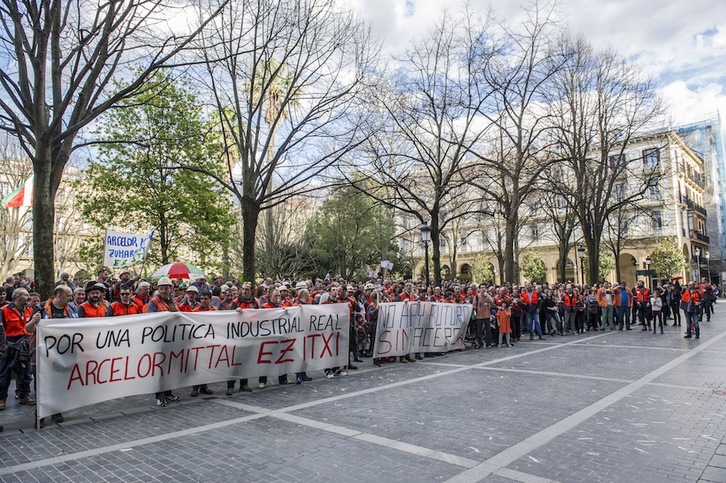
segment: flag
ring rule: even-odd
[[[4,208],[11,208],[28,207],[32,206],[33,196],[33,185],[34,177],[32,174],[25,182],[4,198],[1,203]]]

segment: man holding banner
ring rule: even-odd
[[[12,298],[13,302],[0,308],[0,316],[3,329],[0,340],[0,382],[0,411],[5,409],[8,390],[13,372],[16,376],[16,382],[19,399],[18,403],[22,405],[34,405],[35,401],[30,395],[31,365],[29,339],[29,334],[26,329],[27,324],[33,317],[40,318],[39,313],[33,314],[33,310],[27,304],[29,297],[28,291],[24,288],[17,288],[13,291]]]
[[[69,287],[60,284],[55,290],[52,299],[47,302],[40,313],[40,317],[31,319],[26,326],[26,330],[33,335],[31,343],[32,353],[34,379],[36,387],[36,393],[40,383],[38,377],[37,364],[36,341],[35,341],[39,319],[59,319],[78,318],[77,314],[68,306],[74,294]],[[55,423],[60,423],[65,420],[60,412],[51,415],[51,421]],[[39,423],[42,426],[44,418],[40,418]]]
[[[87,319],[83,321],[42,321],[38,329],[38,367],[40,378],[38,416],[42,417],[84,406],[131,395],[159,392],[163,398],[166,389],[200,385],[214,381],[321,371],[327,367],[343,366],[347,361],[349,322],[348,308],[341,304],[323,306],[315,305],[259,310],[194,312],[188,313],[162,311],[113,319]],[[167,285],[161,280],[163,292]]]
[[[147,305],[147,313],[166,312],[179,312],[178,308],[172,299],[172,295],[173,285],[171,281],[168,277],[162,277],[157,284],[157,295],[151,298]],[[175,402],[180,400],[179,396],[173,395],[171,390],[155,393],[156,402],[157,406],[165,407],[169,401]]]

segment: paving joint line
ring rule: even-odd
[[[726,336],[726,331],[716,336],[627,385],[569,416],[557,422],[484,461],[475,467],[465,471],[447,481],[459,483],[466,482],[477,482],[498,471],[506,468],[511,464],[587,420],[601,411],[620,401],[631,394],[714,344]]]
[[[393,383],[334,396],[273,410],[265,414],[260,413],[208,424],[186,429],[125,442],[72,453],[21,464],[0,468],[0,476],[33,469],[88,457],[136,447],[200,433],[275,415],[309,408],[337,401],[374,393],[424,381],[490,365],[495,364],[573,345],[578,342],[607,336],[609,334],[603,333],[581,340],[552,345],[505,357],[449,370]]]
[[[599,376],[592,376],[580,374],[572,374],[557,372],[551,372],[532,370],[507,368],[491,367],[480,367],[476,369],[492,371],[499,371],[547,376],[558,377],[564,377],[586,379],[607,382],[613,382],[627,384],[632,383],[634,379],[627,379],[611,378]]]

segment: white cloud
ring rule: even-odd
[[[665,1],[661,0],[560,0],[558,9],[562,20],[574,34],[582,34],[597,48],[613,48],[623,55],[637,61],[645,72],[653,76],[661,87],[664,98],[671,104],[675,124],[694,121],[726,108],[726,0]],[[350,4],[372,23],[375,30],[385,41],[385,54],[399,53],[424,33],[439,18],[444,7],[454,12],[463,10],[464,0],[355,0]],[[470,0],[471,6],[484,14],[491,5],[498,18],[513,26],[521,20],[524,8],[531,2],[521,0]]]
[[[677,80],[662,87],[661,91],[664,98],[669,104],[672,116],[677,124],[685,124],[701,120],[719,111],[726,112],[726,95],[723,85],[714,83],[709,84],[695,88],[689,87],[685,81]]]

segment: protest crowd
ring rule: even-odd
[[[641,280],[632,288],[624,282],[613,284],[606,281],[592,286],[569,283],[547,284],[509,284],[499,285],[446,282],[440,287],[428,287],[421,282],[380,279],[364,282],[334,278],[331,271],[323,278],[314,281],[274,280],[267,278],[255,284],[225,281],[220,278],[208,281],[203,275],[190,283],[167,277],[146,281],[123,269],[114,280],[106,269],[98,271],[96,279],[83,283],[63,272],[51,298],[43,301],[24,277],[9,277],[0,290],[0,411],[4,410],[12,377],[16,380],[15,397],[19,405],[36,405],[30,386],[41,384],[35,376],[35,332],[42,319],[112,317],[159,312],[200,312],[292,307],[308,304],[347,304],[350,317],[348,365],[324,370],[324,376],[330,379],[344,375],[365,357],[372,358],[375,367],[385,363],[410,363],[445,353],[427,353],[385,358],[375,358],[374,346],[380,303],[425,301],[455,304],[472,304],[472,309],[463,347],[457,350],[509,347],[528,340],[543,340],[545,336],[574,336],[588,332],[637,330],[663,334],[663,326],[683,326],[686,338],[700,338],[700,324],[711,319],[719,290],[705,279],[681,285],[679,280],[658,283],[651,289]],[[299,384],[313,379],[303,371],[290,379],[287,374],[278,377],[278,384]],[[157,405],[162,407],[181,398],[166,390],[155,395]],[[191,397],[213,393],[207,384],[192,386]],[[253,391],[247,379],[239,380],[239,391]],[[236,380],[227,381],[227,396],[235,393]],[[267,385],[267,377],[259,377],[256,387],[262,389]],[[56,423],[64,420],[59,412],[50,418]]]

